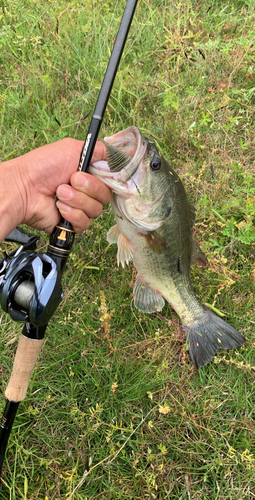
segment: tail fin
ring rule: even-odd
[[[221,318],[205,307],[204,308],[204,316],[199,320],[193,323],[190,327],[184,326],[184,330],[187,340],[190,356],[192,361],[197,368],[204,366],[210,362],[217,350],[224,349],[235,348],[242,345],[245,341],[244,336]]]

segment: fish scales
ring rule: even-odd
[[[89,171],[103,181],[113,190],[112,205],[117,224],[111,228],[107,236],[108,242],[118,244],[117,262],[123,266],[132,259],[138,273],[134,288],[134,304],[141,311],[150,313],[161,310],[166,300],[174,308],[181,320],[191,358],[196,367],[204,366],[209,362],[219,348],[236,348],[245,342],[243,335],[200,303],[193,289],[190,279],[190,265],[199,260],[206,261],[205,257],[192,237],[192,230],[195,218],[195,211],[193,206],[189,204],[185,190],[181,180],[168,162],[160,156],[156,146],[141,134],[137,127],[131,127],[105,139],[107,162],[98,162],[92,165]]]

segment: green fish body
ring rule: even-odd
[[[108,242],[118,244],[117,262],[123,266],[132,260],[138,273],[134,288],[134,304],[141,311],[150,313],[162,310],[166,300],[178,314],[181,320],[192,362],[198,368],[207,364],[212,358],[218,349],[235,348],[243,344],[245,340],[242,334],[199,302],[190,282],[190,266],[198,260],[207,260],[192,237],[192,230],[195,219],[195,209],[188,201],[184,187],[179,177],[166,160],[160,156],[156,146],[142,135],[136,127],[131,127],[105,139],[107,162],[98,162],[92,165],[89,171],[99,178],[113,190],[112,205],[117,224],[111,228],[107,236]]]

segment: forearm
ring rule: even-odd
[[[6,236],[18,225],[22,223],[24,218],[24,192],[22,188],[20,177],[20,168],[22,168],[22,158],[17,158],[0,164],[0,241],[3,241]]]

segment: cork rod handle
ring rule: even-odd
[[[26,394],[30,378],[36,362],[44,341],[44,339],[38,340],[31,339],[26,337],[22,334],[19,341],[15,357],[13,368],[11,375],[5,394],[7,399],[14,402],[18,402],[23,400],[26,396]]]

